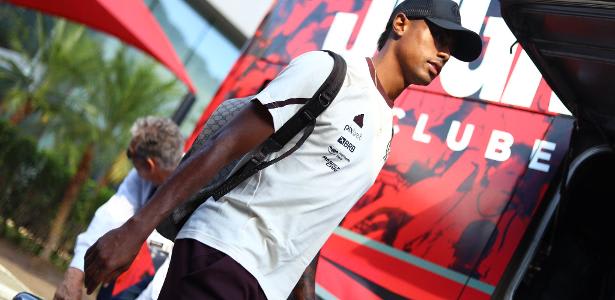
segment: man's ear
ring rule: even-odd
[[[409,24],[409,20],[404,13],[398,13],[393,20],[392,27],[392,32],[396,38],[401,37],[408,29]]]
[[[147,167],[149,171],[153,171],[157,166],[157,164],[155,160],[150,157],[147,157],[145,160]]]

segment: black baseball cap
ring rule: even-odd
[[[452,34],[454,40],[453,49],[451,49],[451,55],[460,60],[468,62],[472,61],[479,57],[482,51],[482,39],[477,33],[465,28],[461,24],[461,20],[458,3],[448,0],[405,0],[397,6],[391,15],[388,25],[389,27],[397,14],[402,13],[409,19],[424,19],[436,26],[445,30]]]

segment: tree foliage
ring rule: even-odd
[[[45,209],[46,228],[36,231],[39,236],[54,241],[49,247],[55,249],[56,245],[66,244],[67,238],[61,236],[67,220],[79,216],[80,220],[92,213],[95,206],[85,203],[89,201],[95,202],[102,187],[96,185],[94,179],[111,175],[111,165],[126,164],[121,155],[128,143],[130,126],[139,117],[155,114],[169,115],[171,109],[180,99],[182,90],[178,82],[154,61],[140,52],[117,43],[113,38],[107,37],[61,19],[55,19],[15,9],[16,15],[0,20],[0,24],[10,21],[13,25],[0,28],[0,44],[11,49],[0,49],[0,117],[8,120],[2,124],[6,128],[17,127],[11,134],[26,137],[15,144],[0,144],[0,164],[20,171],[0,175],[0,215],[17,219],[28,213],[19,209],[19,195],[54,189],[44,197],[35,196],[32,200]],[[45,172],[59,172],[38,185],[33,174],[45,174]],[[11,10],[4,3],[0,7],[0,17],[11,16]],[[49,227],[55,228],[53,236],[48,236]],[[80,196],[90,199],[82,203]],[[19,224],[31,224],[25,220]],[[74,207],[80,210],[71,212]]]

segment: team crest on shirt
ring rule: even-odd
[[[356,124],[361,128],[363,128],[364,114],[360,114],[356,116],[355,116],[353,120],[355,124]]]

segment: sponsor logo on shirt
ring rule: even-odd
[[[333,146],[329,146],[328,149],[329,153],[333,155],[338,159],[344,161],[350,162],[350,160],[342,153],[334,147]]]
[[[358,130],[354,129],[349,125],[345,125],[344,130],[344,131],[348,132],[354,137],[358,140],[360,141],[362,137],[362,135]]]
[[[321,157],[324,159],[326,166],[330,168],[332,171],[336,172],[340,170],[340,168],[341,167],[337,166],[338,165],[326,156],[324,155]]]
[[[351,152],[354,152],[356,148],[353,144],[348,141],[347,141],[345,137],[342,136],[337,140],[339,144],[340,144],[346,148]]]
[[[360,114],[360,115],[355,116],[353,120],[355,123],[356,124],[361,128],[363,128],[364,114]]]

